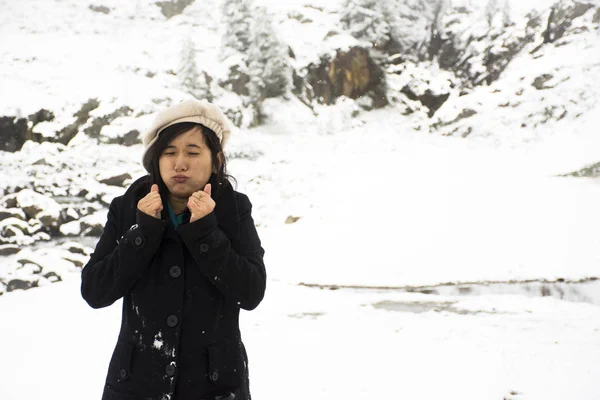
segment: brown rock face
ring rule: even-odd
[[[339,97],[344,96],[354,99],[367,95],[372,97],[374,107],[384,107],[387,103],[385,92],[385,80],[383,72],[370,56],[368,50],[360,47],[354,47],[347,51],[338,51],[334,59],[331,59],[327,56],[323,57],[318,65],[311,64],[308,68],[307,81],[311,88],[315,98],[323,104],[331,104]]]

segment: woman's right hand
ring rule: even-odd
[[[157,219],[161,219],[161,212],[163,209],[162,201],[159,193],[159,189],[157,184],[153,184],[149,193],[143,198],[138,202],[138,209],[142,212]]]

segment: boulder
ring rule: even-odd
[[[122,174],[106,176],[100,176],[97,178],[99,182],[108,185],[122,187],[124,182],[127,180],[132,178],[130,174],[128,173],[122,173]]]
[[[141,143],[140,134],[139,130],[131,130],[123,135],[108,139],[105,143],[112,144],[117,144],[129,147]]]
[[[24,189],[17,193],[16,198],[18,205],[25,213],[28,218],[37,218],[39,213],[40,215],[49,224],[44,226],[50,226],[59,220],[61,208],[59,204],[51,198],[36,192],[30,189]]]
[[[12,194],[7,195],[0,199],[0,205],[9,209],[14,208],[16,208],[18,203],[16,199],[17,195],[16,193],[12,193]]]
[[[450,93],[437,93],[429,88],[427,88],[423,91],[418,90],[415,86],[408,84],[401,89],[401,93],[404,93],[409,99],[414,101],[418,101],[422,104],[429,109],[428,116],[431,118],[434,114],[445,102],[449,97]]]
[[[24,212],[20,209],[16,208],[7,208],[9,209],[0,208],[0,221],[2,221],[8,218],[16,218],[18,219],[25,220],[26,216]],[[16,204],[16,197],[15,199],[15,206]]]
[[[47,122],[52,121],[55,119],[55,115],[50,111],[45,109],[42,109],[37,112],[28,116],[28,118],[32,125],[32,129],[38,124],[42,122]]]
[[[99,107],[100,104],[97,99],[90,99],[82,105],[81,109],[74,114],[76,121],[57,132],[57,136],[56,141],[64,145],[68,144],[77,134],[79,132],[79,128],[87,122],[90,117],[90,112]]]
[[[574,20],[584,15],[589,10],[595,6],[593,4],[585,3],[581,3],[576,1],[566,0],[559,0],[552,8],[548,18],[546,28],[543,34],[544,39],[544,43],[552,43],[563,37],[566,34],[573,24]]]
[[[13,226],[5,226],[7,227],[3,227],[0,231],[0,236],[2,236],[6,238],[12,238],[16,236],[21,236],[23,235],[23,231]]]
[[[43,275],[44,278],[51,282],[58,282],[62,281],[62,279],[59,275],[52,271],[49,272]]]
[[[72,207],[66,207],[68,208],[63,208],[60,213],[60,216],[58,224],[61,225],[74,221],[80,218],[82,216]]]
[[[160,7],[163,15],[168,19],[173,17],[182,13],[186,7],[192,4],[195,0],[172,0],[168,1],[163,1],[155,3],[156,5]]]
[[[85,128],[84,131],[87,135],[93,138],[99,138],[101,131],[104,126],[108,125],[113,122],[117,118],[131,115],[133,110],[127,106],[123,106],[109,114],[99,117],[93,119],[89,127]]]
[[[59,229],[64,236],[89,236],[98,237],[102,234],[106,220],[106,211],[98,211],[75,221],[73,221],[62,225]]]
[[[4,151],[13,152],[19,151],[28,138],[29,134],[28,121],[24,118],[20,118],[8,116],[2,116],[0,119],[0,150]]]
[[[11,244],[6,244],[4,245],[0,245],[0,256],[8,256],[16,254],[22,250],[19,246]]]
[[[296,222],[301,218],[299,217],[291,216],[291,215],[286,218],[285,224],[292,224]]]
[[[101,13],[107,15],[110,13],[110,9],[108,7],[102,6],[89,5],[89,9],[95,12]]]
[[[0,222],[0,235],[7,237],[21,236],[30,229],[30,225],[25,221],[12,217],[10,217],[1,221]]]
[[[81,222],[77,220],[78,221],[72,221],[61,225],[59,228],[60,233],[65,236],[80,236],[82,230],[81,223]]]
[[[368,95],[373,99],[373,106],[377,109],[388,104],[386,93],[385,76],[383,71],[371,57],[368,49],[360,47],[354,47],[347,51],[338,50],[333,60],[327,55],[323,56],[318,64],[311,64],[307,67],[306,82],[313,91],[308,96],[310,102],[314,99],[323,104],[333,104],[337,98],[343,96],[355,99]]]
[[[548,85],[547,82],[551,80],[554,76],[551,74],[543,74],[537,77],[536,77],[532,83],[532,86],[536,88],[538,90],[550,89],[554,87],[553,85]]]
[[[37,280],[33,281],[29,281],[20,279],[13,279],[8,282],[6,289],[6,292],[11,292],[15,290],[25,290],[29,289],[33,287],[38,287],[38,283]]]
[[[84,255],[86,256],[90,254],[89,249],[82,245],[78,243],[74,242],[70,242],[63,245],[63,247],[73,254]]]
[[[35,263],[25,263],[18,267],[16,273],[18,273],[20,277],[21,276],[25,276],[25,277],[33,275],[40,274],[42,271],[42,267],[39,265]]]

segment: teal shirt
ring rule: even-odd
[[[171,205],[170,202],[167,202],[169,217],[175,228],[184,223],[188,223],[190,219],[190,215],[189,211],[184,211],[184,212],[177,215],[175,214],[174,210]]]

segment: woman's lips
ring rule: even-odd
[[[189,178],[185,176],[174,176],[173,179],[178,183],[185,183]]]

